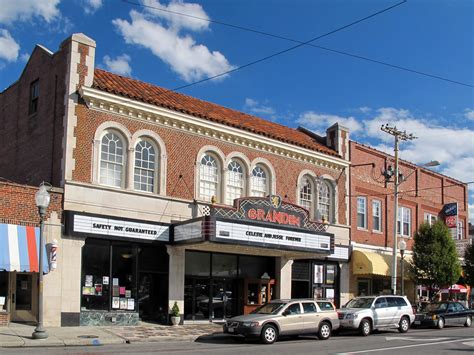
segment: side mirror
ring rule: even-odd
[[[287,316],[291,313],[287,310],[286,310],[281,314],[286,317]]]
[[[341,308],[346,308],[346,305],[342,305]]]

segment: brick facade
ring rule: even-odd
[[[39,225],[39,217],[38,210],[35,203],[35,195],[38,190],[38,187],[22,185],[14,183],[2,182],[0,180],[0,223],[3,223],[19,225],[28,225],[35,226]],[[54,189],[50,192],[51,200],[47,211],[46,220],[50,218],[52,212],[56,213],[60,220],[62,215],[63,195],[61,189]]]
[[[386,183],[381,173],[389,165],[393,165],[393,157],[384,153],[356,142],[351,141],[350,145],[351,163],[351,221],[352,231],[351,240],[357,243],[383,247],[392,247],[393,239],[393,223],[394,219],[393,208],[394,204],[393,195],[393,183]],[[428,213],[439,216],[444,204],[452,202],[458,202],[459,220],[464,222],[464,232],[463,239],[467,238],[466,230],[467,216],[467,185],[453,179],[407,162],[400,161],[399,167],[404,176],[409,178],[399,185],[399,206],[411,208],[411,224],[410,237],[407,241],[407,248],[411,249],[414,234],[418,226],[424,222],[424,214]],[[367,230],[357,227],[357,196],[367,196]],[[372,220],[372,203],[375,199],[382,202],[382,232],[373,231]],[[375,165],[360,165],[372,163]]]

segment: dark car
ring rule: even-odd
[[[447,325],[463,325],[469,328],[472,324],[472,319],[474,316],[474,312],[458,302],[448,301],[443,302],[438,302],[427,304],[423,307],[421,311],[416,314],[414,325],[417,326],[423,326],[436,327],[440,329]]]

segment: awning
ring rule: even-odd
[[[374,252],[363,251],[357,250],[353,250],[351,258],[352,258],[353,274],[358,275],[370,275],[389,276],[391,275],[392,255],[388,254],[382,254]],[[407,279],[409,272],[409,257],[404,257],[404,265],[405,275],[404,279]],[[397,260],[400,265],[400,259],[398,256]],[[400,268],[398,265],[398,269]]]
[[[38,272],[39,258],[39,233],[39,228],[7,224],[0,224],[0,270],[24,272]],[[43,261],[43,272],[46,273],[49,271],[46,251],[45,249]]]
[[[441,289],[440,292],[443,293],[467,293],[468,291],[467,287],[459,284],[454,284],[448,289]]]

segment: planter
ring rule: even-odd
[[[179,316],[171,316],[171,322],[173,326],[178,326],[180,323],[181,317]]]

